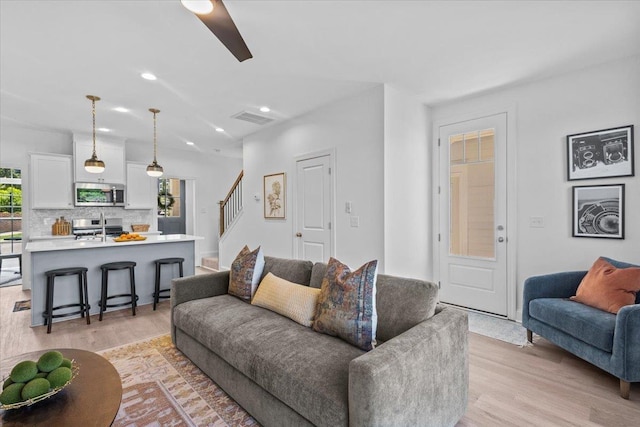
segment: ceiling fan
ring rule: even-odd
[[[181,0],[181,3],[189,10],[194,13],[240,62],[249,59],[253,57],[225,6],[221,0]]]

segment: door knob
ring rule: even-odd
[[[504,237],[498,237],[498,242],[502,243],[505,240]]]
[[[301,232],[297,232],[296,235],[296,237],[302,237],[302,233]]]

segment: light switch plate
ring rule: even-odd
[[[530,217],[529,222],[529,226],[532,228],[544,228],[544,218],[542,217]]]
[[[359,227],[359,216],[351,216],[350,219],[350,226],[353,227]]]

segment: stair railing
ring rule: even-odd
[[[219,231],[221,237],[233,222],[242,209],[242,187],[243,171],[241,171],[224,200],[220,201],[220,218]]]

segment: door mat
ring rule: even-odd
[[[30,310],[31,308],[31,300],[24,300],[22,301],[16,301],[14,305],[13,312],[17,312],[21,311]]]

